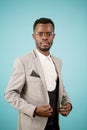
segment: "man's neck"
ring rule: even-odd
[[[37,48],[38,51],[42,54],[46,56],[47,56],[51,53],[48,51],[41,51],[41,50]]]

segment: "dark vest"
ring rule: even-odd
[[[52,116],[48,117],[47,126],[46,124],[45,130],[59,130],[59,124],[57,123],[59,123],[58,119],[59,119],[58,115],[59,117],[57,110],[58,94],[59,86],[59,80],[58,78],[55,90],[51,91],[52,92],[48,91],[49,98],[50,100],[50,104],[53,109],[53,111]]]

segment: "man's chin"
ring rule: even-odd
[[[50,48],[39,48],[40,50],[45,52],[50,50]]]

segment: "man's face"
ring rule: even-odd
[[[43,52],[49,51],[50,47],[51,48],[53,41],[55,35],[54,32],[52,24],[48,23],[46,24],[37,24],[34,31],[33,37],[36,43],[36,46],[39,51],[45,51]]]

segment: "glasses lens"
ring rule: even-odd
[[[36,35],[40,36],[40,37],[45,35],[49,37],[53,35],[55,33],[51,32],[45,32],[47,33],[41,32],[35,32]]]

